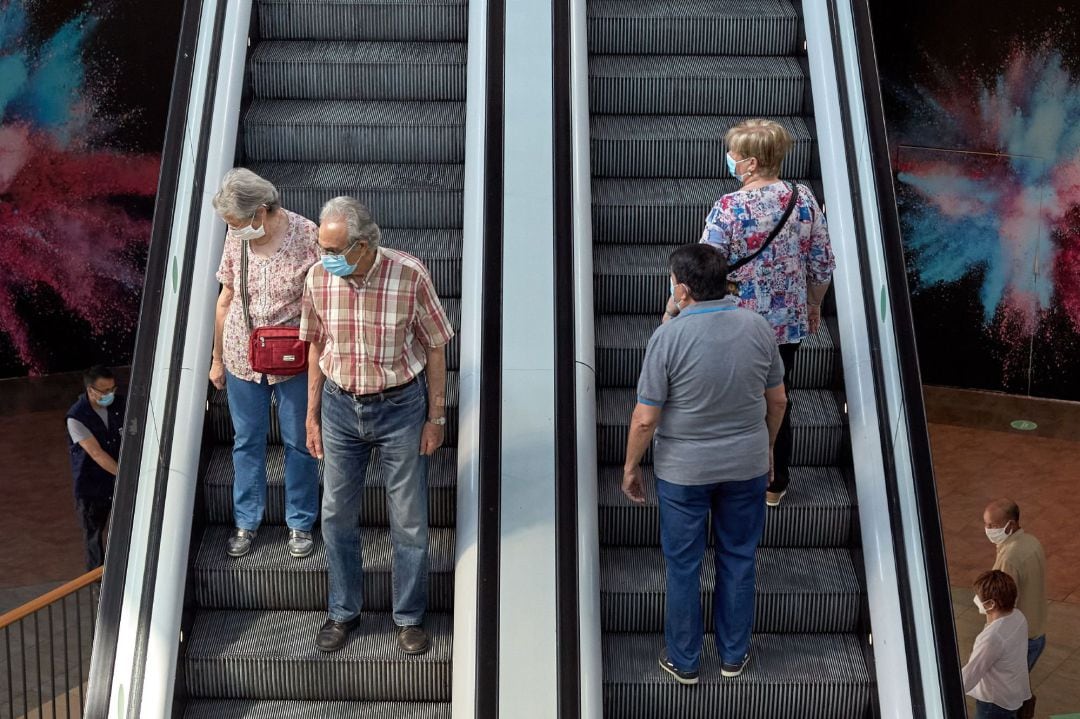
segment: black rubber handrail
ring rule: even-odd
[[[481,270],[483,299],[480,325],[480,382],[478,456],[477,594],[475,719],[497,719],[499,712],[499,641],[501,497],[502,311],[504,191],[504,112],[505,0],[488,0],[486,44],[484,157],[482,266]]]
[[[196,151],[191,205],[189,206],[183,265],[180,269],[177,302],[178,313],[171,351],[165,402],[166,411],[160,421],[158,461],[148,524],[147,546],[136,629],[135,646],[128,701],[134,716],[138,716],[144,682],[146,657],[150,636],[163,530],[163,519],[170,476],[170,462],[175,430],[177,400],[181,382],[189,316],[188,312],[194,279],[194,264],[198,246],[202,203],[214,106],[228,0],[217,0],[209,52],[206,84],[201,102],[201,125]]]
[[[124,430],[110,524],[109,539],[99,601],[84,715],[88,719],[105,719],[108,713],[122,605],[132,536],[132,530],[149,404],[162,302],[169,275],[170,239],[182,158],[181,151],[184,142],[200,19],[201,1],[186,0],[183,6],[151,233],[128,391]]]
[[[581,714],[581,677],[578,542],[578,495],[576,358],[575,335],[574,193],[571,80],[571,0],[557,0],[553,4],[553,119],[553,225],[555,364],[555,484],[557,705],[559,719],[577,719]]]
[[[922,385],[913,315],[894,182],[869,3],[865,0],[856,0],[852,3],[856,43],[862,81],[863,104],[866,109],[871,155],[877,192],[877,203],[884,250],[888,289],[907,424],[917,512],[924,550],[923,557],[941,690],[944,716],[964,717],[966,709],[949,579]]]

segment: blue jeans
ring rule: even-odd
[[[1035,638],[1028,640],[1027,662],[1030,673],[1045,648],[1046,639],[1045,634]]]
[[[372,450],[378,447],[382,473],[385,478],[393,554],[393,619],[398,626],[420,625],[426,609],[428,589],[428,515],[427,458],[419,454],[421,434],[427,415],[426,383],[421,379],[380,401],[361,403],[328,379],[324,386],[321,411],[324,458],[322,525],[329,567],[329,618],[343,623],[359,616],[363,605],[363,572],[359,521],[365,474]]]
[[[976,706],[975,719],[1015,719],[1016,715],[1016,710],[1008,710],[992,703],[976,700]]]
[[[699,576],[706,545],[709,518],[712,514],[715,543],[716,584],[713,611],[717,648],[722,662],[739,663],[748,652],[753,621],[755,596],[755,553],[763,532],[765,516],[765,494],[768,478],[766,474],[749,480],[686,487],[657,478],[659,502],[661,542],[666,562],[667,597],[665,623],[665,636],[669,660],[681,670],[696,671],[699,665],[704,631],[701,604]]]
[[[285,448],[285,480],[286,524],[292,529],[310,531],[317,516],[319,484],[317,460],[311,457],[306,447],[307,375],[303,374],[273,385],[268,384],[265,375],[260,383],[240,379],[226,371],[227,398],[235,433],[233,450],[234,480],[233,490],[235,523],[238,528],[255,531],[262,522],[266,500],[266,449],[270,423],[271,394],[276,398],[279,424]]]

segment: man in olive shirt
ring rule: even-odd
[[[1028,620],[1028,661],[1029,671],[1035,664],[1045,647],[1045,630],[1047,607],[1045,584],[1045,556],[1043,548],[1038,539],[1023,530],[1020,525],[1020,511],[1016,503],[1007,499],[999,499],[990,503],[983,512],[986,535],[998,548],[993,569],[1004,571],[1014,579],[1018,589],[1017,606]]]

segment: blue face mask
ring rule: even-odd
[[[728,153],[726,156],[726,160],[727,168],[730,174],[741,182],[743,182],[745,177],[749,176],[752,173],[747,173],[740,175],[737,171],[738,162]],[[744,158],[744,161],[753,158]]]
[[[346,277],[354,273],[359,262],[350,264],[346,260],[346,255],[353,250],[357,243],[355,241],[341,253],[325,254],[321,257],[321,264],[327,272],[339,277]]]
[[[343,255],[326,255],[321,258],[322,265],[326,271],[339,277],[347,277],[356,271],[357,263],[349,264]]]
[[[102,407],[107,407],[111,405],[115,399],[115,392],[111,392],[103,395],[97,400],[97,404]]]

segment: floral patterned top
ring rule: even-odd
[[[317,225],[303,216],[282,209],[290,220],[282,244],[272,256],[264,257],[248,251],[248,280],[249,310],[253,326],[299,326],[305,279],[309,268],[321,259],[317,243]],[[240,290],[241,242],[227,235],[220,265],[216,276],[220,283],[233,289],[234,295],[225,320],[223,334],[223,362],[226,369],[237,378],[261,383],[263,374],[252,371],[248,355],[249,331],[244,321]],[[267,375],[268,383],[273,384],[292,378],[287,376]]]
[[[822,284],[828,282],[835,267],[835,261],[829,240],[825,218],[811,191],[802,185],[796,185],[799,194],[796,206],[785,226],[769,246],[753,261],[736,271],[731,278],[738,286],[737,296],[740,306],[756,311],[771,323],[779,344],[796,343],[809,334],[807,312],[807,283]],[[759,248],[784,214],[791,196],[788,182],[778,181],[760,188],[732,192],[719,198],[707,216],[701,242],[711,244],[723,252],[732,263],[751,254]]]

